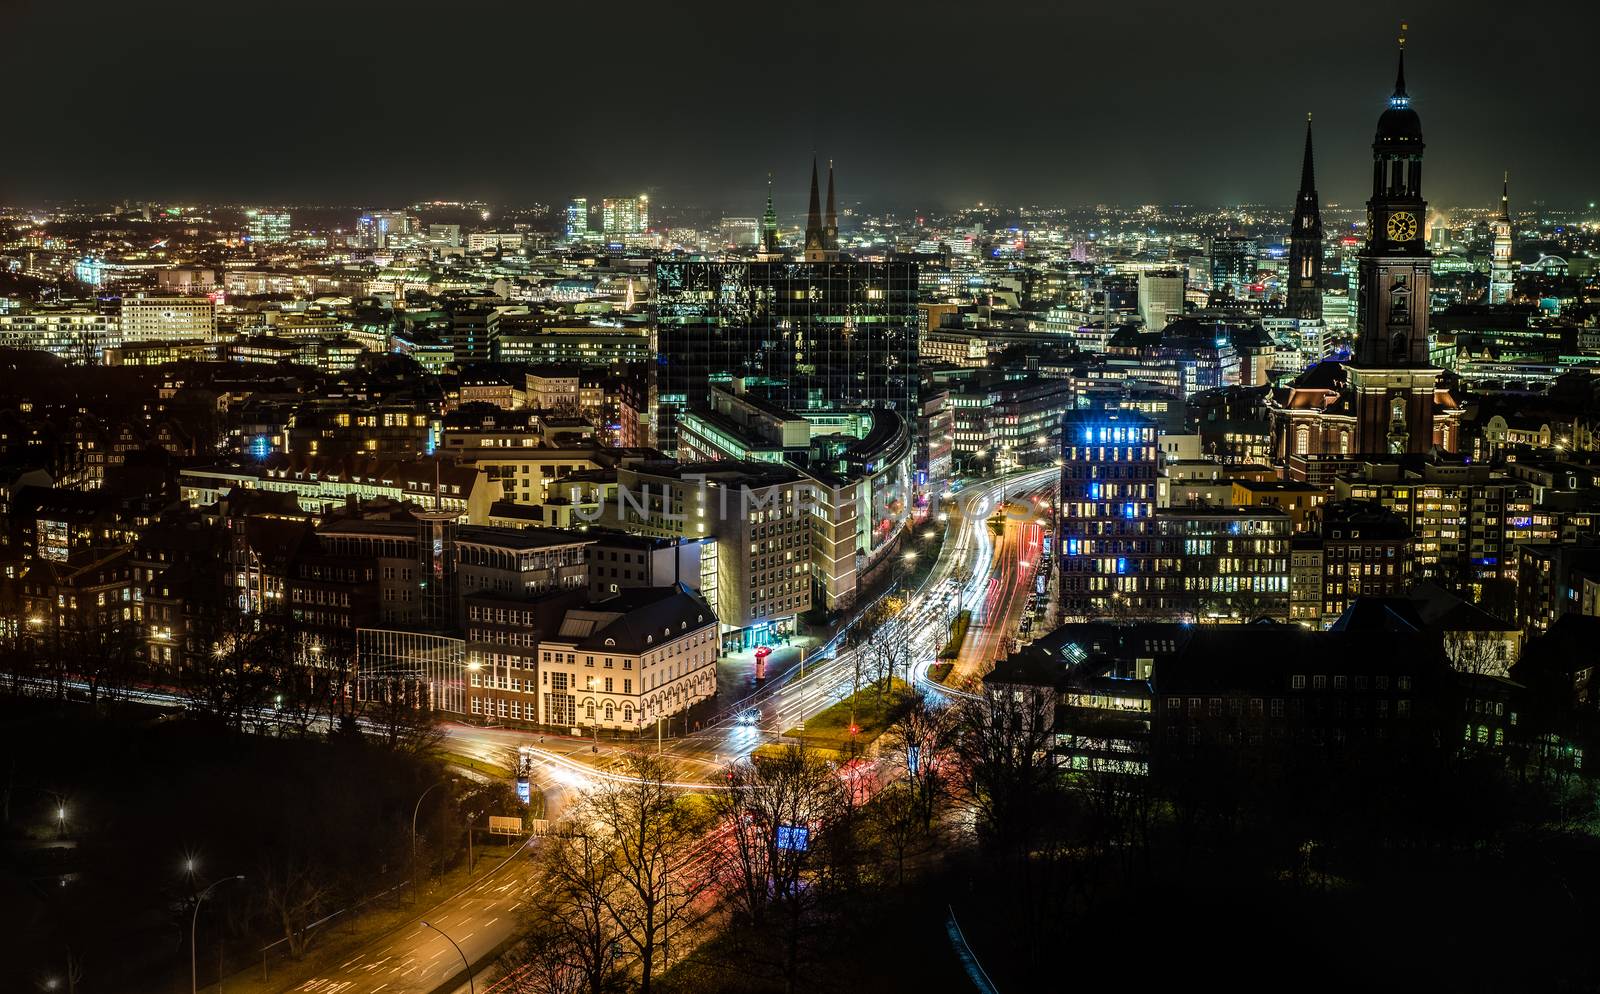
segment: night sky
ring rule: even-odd
[[[394,204],[434,197],[521,203],[649,191],[658,201],[760,213],[766,171],[775,170],[781,211],[801,211],[811,151],[836,159],[842,200],[872,207],[934,208],[972,203],[1292,203],[1305,113],[1314,112],[1323,203],[1364,199],[1372,129],[1391,87],[1398,20],[1409,19],[1408,82],[1429,143],[1425,191],[1436,205],[1486,205],[1497,198],[1501,170],[1511,169],[1514,200],[1565,206],[1600,198],[1600,109],[1587,50],[1600,34],[1600,3],[1560,0],[1524,5],[1463,0],[1370,4],[1152,2],[1070,3],[826,0],[800,3],[518,0],[514,2],[320,0],[238,4],[213,0],[0,0],[8,80],[6,155],[0,157],[0,203],[65,197]]]

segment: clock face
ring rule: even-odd
[[[1390,240],[1397,242],[1403,242],[1412,240],[1417,236],[1418,228],[1417,220],[1413,214],[1405,211],[1399,211],[1389,217],[1387,223],[1387,234]]]

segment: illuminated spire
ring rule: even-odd
[[[1509,220],[1509,172],[1505,171],[1503,178],[1503,187],[1500,218],[1503,220]]]
[[[1405,107],[1409,105],[1409,97],[1406,91],[1404,69],[1404,54],[1408,25],[1402,22],[1400,35],[1397,42],[1399,46],[1397,76],[1394,92],[1390,99],[1390,105],[1394,107]]]
[[[763,252],[774,253],[779,252],[779,225],[773,202],[773,176],[769,170],[768,177],[768,188],[765,212],[762,219],[761,232],[761,247]]]

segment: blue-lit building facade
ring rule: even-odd
[[[1059,547],[1061,614],[1069,621],[1115,618],[1152,618],[1193,621],[1247,620],[1262,617],[1287,620],[1289,609],[1292,523],[1286,513],[1273,508],[1156,507],[1157,426],[1136,412],[1090,410],[1070,413],[1063,421]]]
[[[1090,619],[1116,613],[1148,592],[1152,568],[1150,535],[1156,506],[1157,427],[1139,414],[1122,411],[1089,410],[1070,413],[1063,418],[1059,529],[1060,594],[1063,616],[1070,620]]]

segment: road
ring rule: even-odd
[[[969,657],[976,674],[1009,635],[1027,602],[1032,573],[1027,557],[1036,558],[1042,529],[1032,521],[1009,520],[997,545],[987,521],[1001,499],[1047,491],[1059,472],[1052,468],[969,485],[954,494],[940,556],[896,623],[911,642],[915,673],[923,672],[942,646],[957,595],[976,612]],[[717,790],[722,766],[765,743],[781,741],[783,732],[849,695],[854,661],[841,636],[811,651],[803,662],[730,705],[696,731],[661,743],[685,789]],[[627,746],[570,737],[452,723],[444,727],[450,751],[510,768],[520,747],[532,750],[551,819],[557,817],[579,788],[622,776],[615,768]],[[449,980],[460,973],[460,957],[443,937],[420,924],[420,917],[328,973],[284,988],[316,994],[440,994]],[[448,932],[476,966],[517,932],[519,910],[526,899],[527,859],[509,859],[503,868],[421,916]]]
[[[286,990],[316,994],[432,994],[463,972],[462,955],[475,964],[490,958],[515,931],[530,895],[525,846],[480,880],[413,921],[393,931],[332,970],[289,986]],[[422,924],[423,919],[445,933],[461,948],[460,954],[440,932]]]

